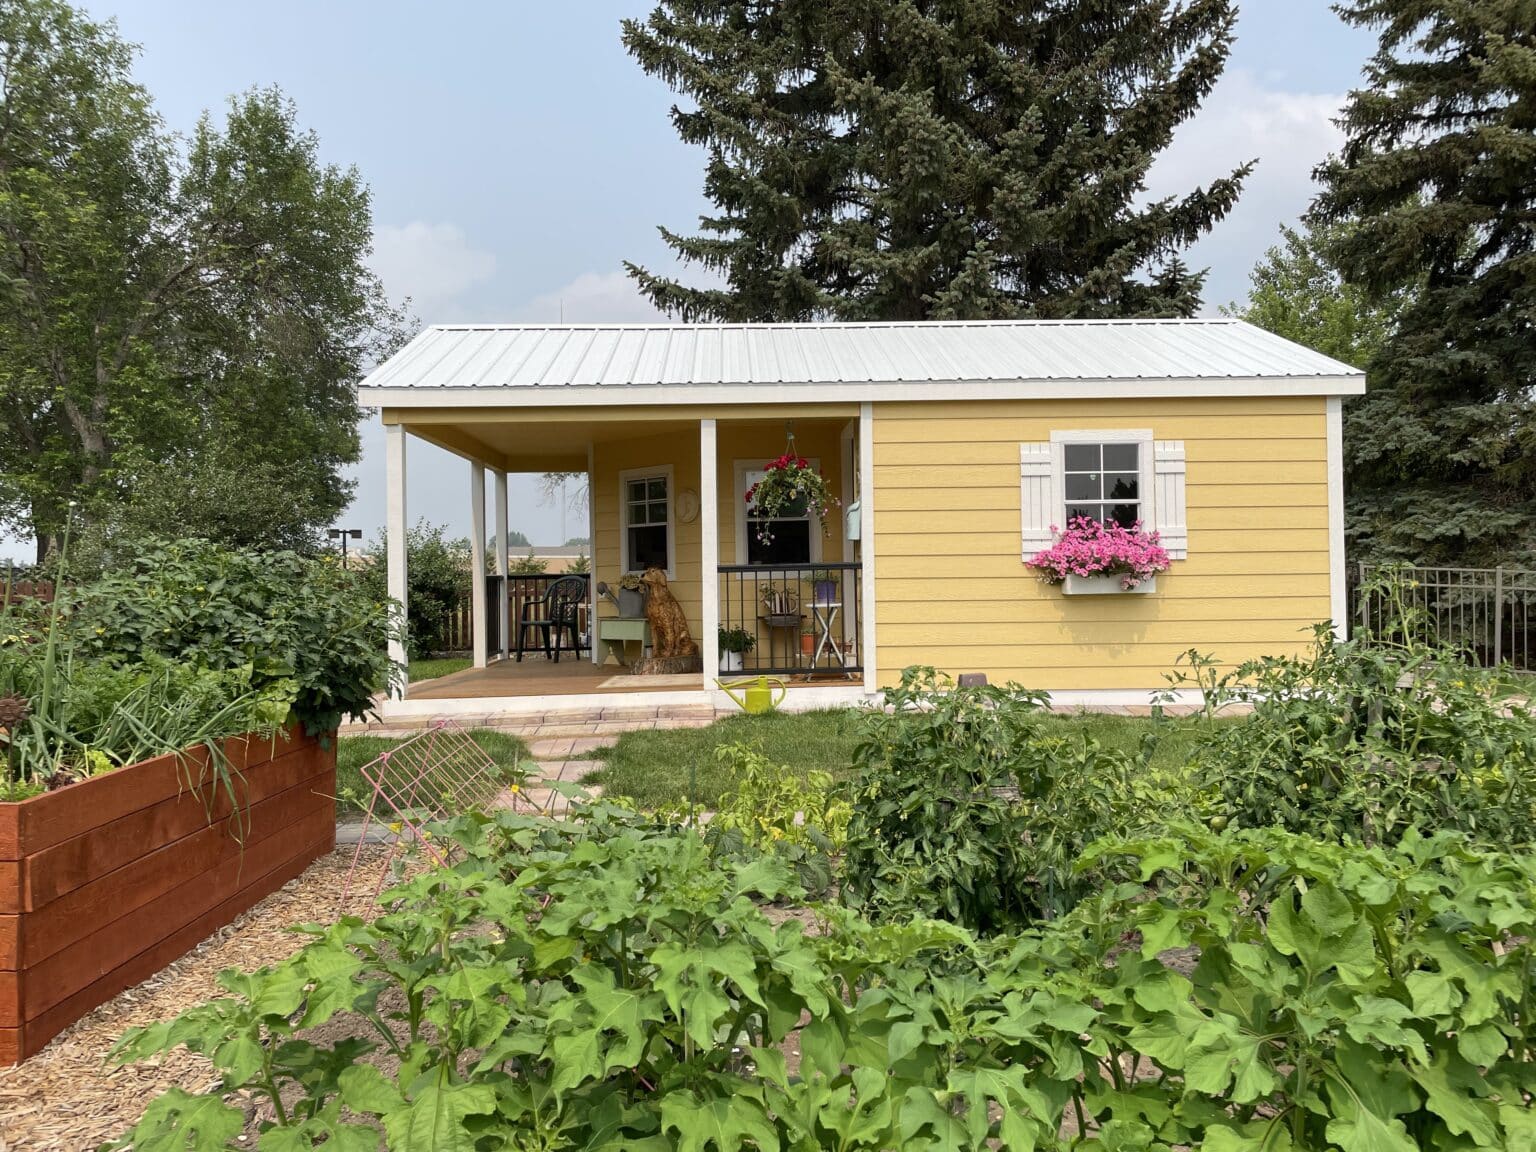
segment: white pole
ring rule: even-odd
[[[472,652],[473,668],[485,668],[488,661],[488,644],[486,610],[487,587],[485,557],[486,538],[485,469],[481,463],[475,462],[470,464],[472,590],[471,594]]]
[[[699,639],[703,662],[702,688],[708,690],[719,669],[719,541],[717,455],[717,427],[715,419],[701,419],[700,424],[700,520],[701,524],[703,636]]]
[[[510,632],[508,615],[510,601],[508,536],[509,532],[508,480],[506,471],[497,469],[494,473],[495,481],[495,518],[497,542],[496,557],[496,572],[502,579],[501,585],[502,591],[498,612],[499,627],[498,646],[500,658],[504,660],[508,657]]]
[[[596,585],[598,581],[596,541],[596,492],[595,447],[590,441],[587,448],[587,530],[588,582],[589,596],[587,620],[591,659],[594,665],[600,664],[598,636],[598,615]]]
[[[403,424],[385,425],[387,506],[386,513],[386,542],[387,590],[389,597],[399,603],[403,612],[408,599],[406,475],[406,432]],[[400,638],[392,638],[388,644],[388,657],[402,672],[398,692],[403,698],[407,685],[407,663],[405,646]]]

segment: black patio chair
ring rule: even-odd
[[[546,657],[558,663],[563,639],[568,637],[570,642],[568,650],[578,655],[581,651],[580,612],[588,597],[587,582],[585,576],[569,576],[552,581],[540,599],[525,601],[517,627],[516,660],[521,663],[526,647],[526,637],[530,631],[542,633],[542,647]]]

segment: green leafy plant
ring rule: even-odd
[[[834,860],[845,847],[851,808],[828,773],[813,770],[803,774],[771,763],[758,748],[742,743],[727,743],[716,748],[715,758],[732,780],[706,827],[706,838],[717,853],[739,852],[743,847],[776,856],[793,867],[800,885],[810,893],[822,894],[832,886]]]
[[[1536,717],[1499,674],[1474,668],[1457,652],[1406,636],[1401,644],[1368,635],[1342,643],[1328,627],[1318,627],[1310,653],[1302,657],[1274,657],[1245,664],[1220,680],[1219,694],[1250,704],[1254,714],[1244,722],[1212,728],[1193,753],[1195,771],[1219,798],[1221,815],[1243,826],[1277,825],[1328,839],[1352,837],[1392,844],[1410,829],[1456,828],[1501,844],[1529,844],[1536,838]]]
[[[753,633],[744,628],[729,628],[722,625],[719,629],[718,635],[719,647],[722,652],[744,653],[749,652],[755,647],[756,638]]]
[[[126,666],[151,655],[211,670],[250,669],[251,686],[259,691],[278,683],[292,686],[294,715],[312,735],[332,732],[345,715],[360,718],[369,713],[373,696],[387,687],[398,673],[388,662],[385,643],[400,625],[389,603],[374,600],[329,558],[309,559],[285,552],[267,553],[229,549],[200,540],[145,544],[126,566],[72,592],[68,599],[68,632],[79,656]]]
[[[471,596],[470,542],[465,538],[449,538],[446,528],[421,520],[406,531],[407,577],[407,614],[405,640],[408,660],[419,660],[449,650],[448,629],[450,618]],[[381,604],[389,601],[388,583],[387,538],[382,533],[368,548],[356,579],[372,601]]]
[[[955,687],[949,678],[931,668],[908,668],[897,687],[886,691],[886,708],[869,712],[854,752],[855,779],[848,788],[851,801],[843,895],[853,906],[938,916],[984,932],[1015,923],[1029,912],[1020,887],[1026,876],[1025,839],[1028,833],[1016,772],[1017,748],[1032,736],[1045,704],[1044,694],[997,686]]]

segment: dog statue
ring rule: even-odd
[[[647,586],[646,617],[650,628],[653,659],[658,660],[693,659],[701,654],[698,645],[691,637],[683,610],[669,588],[665,574],[660,568],[652,567],[645,570],[641,581]]]

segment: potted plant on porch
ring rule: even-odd
[[[839,584],[837,571],[830,569],[813,569],[809,575],[813,593],[813,603],[819,605],[830,605],[836,602]]]
[[[727,628],[721,625],[718,635],[720,653],[719,668],[721,672],[731,673],[743,671],[744,655],[755,647],[755,635],[743,628]]]
[[[1061,586],[1065,595],[1083,595],[1129,593],[1149,593],[1155,591],[1157,574],[1169,569],[1170,559],[1156,532],[1144,532],[1139,522],[1129,527],[1113,523],[1107,525],[1086,517],[1071,519],[1065,531],[1052,528],[1058,535],[1052,546],[1034,555],[1026,563],[1040,572],[1043,583]]]

